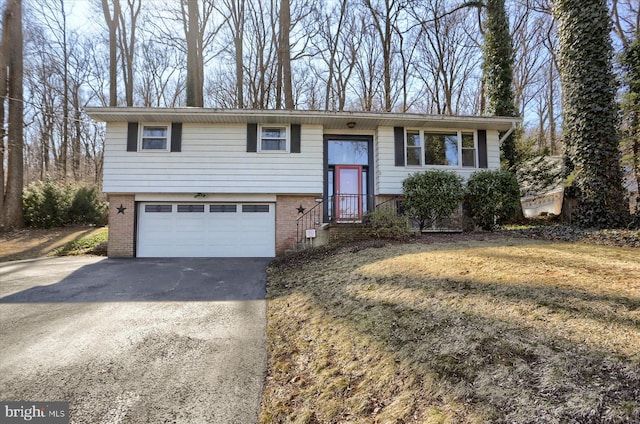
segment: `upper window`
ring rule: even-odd
[[[266,152],[288,152],[289,148],[288,126],[261,126],[259,130],[259,151]]]
[[[425,166],[476,167],[477,162],[476,157],[476,145],[475,136],[473,132],[451,131],[439,131],[407,130],[405,141],[405,164],[408,166]]]
[[[166,124],[156,124],[144,125],[144,124],[140,126],[140,139],[139,150],[148,151],[169,151],[170,142],[169,144],[170,137],[170,125]]]

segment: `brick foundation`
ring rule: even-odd
[[[109,195],[109,221],[108,254],[109,257],[134,257],[135,225],[134,227],[135,217],[135,195]],[[120,214],[119,210],[123,211]]]
[[[366,226],[361,223],[356,223],[352,224],[346,223],[340,224],[333,224],[328,228],[329,234],[329,243],[340,243],[366,240],[371,238],[366,231]]]
[[[297,233],[296,226],[296,219],[301,216],[297,209],[301,204],[307,213],[312,207],[317,205],[315,199],[323,197],[321,195],[313,196],[284,196],[278,195],[276,201],[276,254],[280,255],[284,254],[286,250],[293,249],[296,244],[296,237]]]

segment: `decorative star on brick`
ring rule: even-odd
[[[304,213],[305,209],[301,204],[300,205],[297,209],[300,214]]]
[[[125,212],[124,212],[127,208],[123,206],[122,202],[120,206],[116,208],[119,211],[116,213],[121,214],[123,214],[123,216]]]

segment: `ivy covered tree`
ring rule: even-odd
[[[513,60],[514,56],[511,36],[509,29],[509,22],[505,7],[505,0],[486,0],[485,6],[484,35],[485,42],[483,53],[483,73],[485,94],[488,100],[486,113],[490,115],[505,116],[518,116],[515,104],[513,86]],[[516,143],[514,134],[512,134],[502,143],[501,150],[503,163],[509,170],[516,165]]]
[[[635,40],[629,44],[623,53],[621,62],[625,71],[625,82],[626,88],[621,105],[622,109],[623,123],[622,127],[623,133],[622,147],[623,157],[623,164],[630,167],[635,177],[638,191],[640,194],[640,29],[638,29]],[[636,206],[640,209],[640,204]]]
[[[613,52],[610,36],[610,21],[606,0],[555,0],[553,11],[558,23],[559,36],[560,70],[563,89],[563,132],[566,159],[577,201],[574,218],[577,224],[584,227],[606,228],[623,225],[628,209],[625,204],[619,146],[620,142],[618,112],[616,102],[616,86],[612,65]]]

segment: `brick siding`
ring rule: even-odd
[[[296,226],[296,219],[301,216],[297,209],[301,204],[305,209],[305,213],[318,204],[314,199],[323,197],[321,195],[315,196],[284,196],[278,195],[276,201],[276,255],[282,255],[287,250],[295,248],[297,231]]]
[[[109,226],[108,257],[134,257],[134,244],[135,236],[134,232],[135,212],[135,199],[134,195],[109,195]],[[118,210],[121,206],[126,209],[122,209],[122,214]]]

